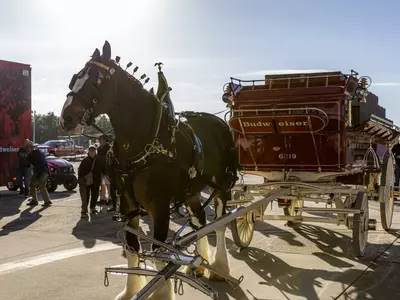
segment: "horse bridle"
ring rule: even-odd
[[[152,133],[152,142],[146,145],[143,151],[134,157],[133,164],[136,164],[142,162],[146,162],[147,157],[153,154],[160,153],[170,158],[175,157],[176,153],[166,150],[158,141],[158,136],[160,128],[162,118],[163,114],[163,100],[170,90],[169,87],[164,93],[160,99],[153,94],[155,98],[160,105],[160,107],[158,110],[158,116],[156,120],[157,123],[155,129]],[[96,96],[100,93],[100,89],[98,87],[103,82],[104,76],[97,79],[97,86],[93,85],[93,87],[95,90],[95,96],[92,100],[92,105],[88,104],[84,99],[79,98],[83,103],[85,107],[83,114],[79,123],[84,126],[89,125],[87,120],[90,120],[93,110],[98,102]],[[106,70],[108,74],[105,77],[105,79],[111,79],[116,72],[115,68],[107,66],[107,65],[97,61],[91,60],[86,63],[88,65],[94,65],[102,69]],[[172,144],[176,143],[175,142],[175,133],[177,129],[177,124],[172,126],[171,139]],[[77,74],[74,74],[69,86],[71,90],[75,83],[77,79]],[[129,77],[137,83],[142,86],[142,83],[128,73],[126,72]],[[90,125],[104,134],[104,132],[94,123]],[[75,95],[77,94],[71,91],[68,95]]]
[[[89,125],[88,122],[91,118],[93,110],[96,105],[98,101],[96,96],[100,93],[99,87],[103,81],[104,77],[100,71],[101,76],[97,80],[97,86],[93,85],[91,86],[94,88],[95,96],[92,100],[92,104],[89,104],[83,99],[79,97],[78,99],[82,101],[85,107],[83,114],[79,122],[82,125]],[[86,65],[95,65],[107,71],[107,75],[104,79],[111,79],[115,72],[115,69],[97,61],[91,60],[86,63]],[[76,94],[72,90],[76,82],[78,75],[74,74],[70,82],[69,87],[71,91],[67,96],[75,96]],[[98,130],[97,126],[93,126]]]

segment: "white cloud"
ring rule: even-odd
[[[298,74],[324,72],[330,72],[333,70],[319,69],[277,69],[275,70],[265,70],[248,72],[236,74],[235,76],[241,76],[245,77],[258,76],[270,75],[281,74]]]

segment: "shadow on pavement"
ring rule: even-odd
[[[120,238],[120,232],[122,228],[125,224],[124,222],[116,222],[112,220],[112,213],[99,213],[87,219],[80,219],[76,224],[71,233],[78,239],[83,241],[83,245],[87,248],[91,248],[95,246],[97,240],[111,242],[118,245],[122,245]],[[141,232],[148,235],[153,236],[153,223],[151,217],[147,216],[142,218],[142,222],[148,225],[149,230],[144,231],[143,228],[138,228]],[[149,250],[151,244],[144,240],[140,240],[142,249]],[[172,235],[174,232],[170,229],[168,234]]]
[[[256,221],[255,226],[255,231],[256,231],[262,234],[266,237],[268,237],[275,236],[291,245],[291,246],[304,247],[305,245],[301,242],[297,240],[296,241],[297,236],[291,232],[274,226],[269,223],[266,222]]]
[[[398,286],[400,271],[398,267],[400,254],[400,248],[399,244],[388,245],[368,244],[368,253],[361,259],[354,258],[350,253],[351,245],[351,239],[347,236],[318,226],[301,224],[294,228],[297,233],[311,241],[323,252],[312,253],[327,263],[339,269],[335,271],[320,269],[305,269],[293,267],[278,257],[263,250],[250,247],[240,251],[231,251],[230,254],[237,259],[244,261],[255,273],[263,279],[259,284],[274,287],[279,290],[283,298],[290,299],[294,296],[301,296],[311,300],[324,299],[377,299],[381,300],[400,299],[400,290]],[[326,288],[326,281],[338,283],[340,288],[332,289]],[[271,298],[265,297],[257,297],[253,295],[251,300],[266,300]],[[346,292],[339,296],[340,290],[344,290],[348,285],[352,285]],[[352,269],[356,263],[363,265],[361,269]],[[341,259],[345,258],[354,261],[354,265]],[[398,232],[391,232],[395,237],[399,237]],[[386,255],[380,255],[388,248]],[[246,298],[233,298],[238,299],[248,299]]]
[[[5,217],[12,216],[17,214],[21,212],[21,208],[20,210],[21,204],[27,199],[23,196],[13,195],[8,194],[5,196],[3,195],[0,199],[0,220]]]
[[[63,191],[57,191],[50,193],[49,194],[51,200],[59,200],[70,197],[73,195],[77,195],[75,196],[79,197],[79,195],[76,190],[72,191],[69,191],[65,190]],[[38,193],[38,197],[40,194],[41,193]]]
[[[0,232],[0,236],[3,236],[16,231],[22,230],[26,228],[38,220],[42,217],[41,212],[48,208],[49,207],[42,207],[39,209],[32,212],[32,210],[36,207],[28,207],[20,214],[19,218],[15,219],[12,221],[3,226],[1,231]]]
[[[308,224],[299,224],[293,227],[293,229],[296,233],[305,238],[316,245],[323,253],[323,255],[319,254],[317,255],[322,259],[326,259],[325,261],[335,267],[339,267],[339,265],[335,265],[335,260],[330,258],[337,257],[341,257],[352,258],[352,239],[348,236],[341,233],[330,230],[319,226]]]
[[[117,236],[118,231],[120,231],[123,225],[123,223],[112,222],[112,214],[108,213],[99,213],[99,214],[92,216],[88,219],[79,219],[75,226],[72,230],[72,234],[78,239],[83,241],[83,245],[87,248],[91,248],[95,246],[97,240],[111,242],[116,244],[120,244],[120,241]]]

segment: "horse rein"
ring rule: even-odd
[[[146,145],[143,150],[132,158],[133,159],[132,163],[136,164],[140,162],[146,162],[147,157],[153,154],[160,153],[170,158],[174,157],[176,155],[163,147],[163,145],[158,142],[158,137],[160,130],[164,107],[163,102],[164,98],[167,96],[171,89],[170,86],[159,99],[155,94],[150,93],[158,103],[158,109],[156,121],[156,126],[153,131],[152,136],[152,142]],[[93,85],[96,90],[96,94],[100,92],[98,86],[102,83],[103,79],[111,79],[115,73],[116,69],[105,64],[94,60],[91,60],[86,63],[88,65],[94,65],[104,70],[108,73],[105,77],[99,78],[97,80],[97,86]],[[92,100],[92,106],[82,99],[80,100],[84,102],[85,107],[83,115],[80,121],[81,124],[87,126],[88,121],[91,117],[94,108],[98,101],[95,96]],[[177,125],[171,125],[172,129],[171,139],[172,145],[175,141],[175,133],[177,129]],[[143,87],[142,83],[125,71],[128,76],[128,78]],[[105,134],[94,122],[89,126],[91,126],[103,134]],[[107,132],[108,134],[111,130]]]

